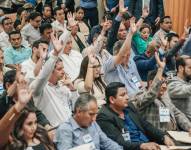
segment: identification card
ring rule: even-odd
[[[130,134],[129,132],[124,130],[123,128],[122,131],[122,135],[124,139],[124,141],[131,141]]]
[[[141,84],[138,80],[136,76],[134,76],[133,75],[132,80],[135,84],[137,88],[141,88]]]
[[[169,109],[164,107],[160,107],[159,109],[160,121],[161,122],[170,122],[170,114]]]
[[[87,134],[83,136],[83,139],[86,144],[89,143],[91,146],[91,150],[94,150],[96,148],[94,143],[90,134]]]

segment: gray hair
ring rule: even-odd
[[[96,103],[97,103],[96,98],[93,96],[89,94],[82,94],[81,96],[80,94],[80,98],[79,96],[77,100],[75,103],[74,110],[74,115],[76,113],[77,109],[81,109],[80,110],[84,111],[88,110],[88,104],[92,101]]]
[[[116,42],[115,43],[113,49],[113,55],[117,55],[122,46],[123,46],[124,40],[120,40]]]

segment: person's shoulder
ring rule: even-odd
[[[109,108],[109,106],[105,105],[104,104],[100,110],[99,109],[98,116],[96,117],[100,118],[99,117],[103,118],[108,119],[114,115],[114,114]]]
[[[58,132],[60,130],[68,131],[72,131],[72,125],[69,119],[59,125],[58,130],[57,128]]]

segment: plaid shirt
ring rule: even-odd
[[[139,111],[143,118],[145,119],[159,129],[164,130],[162,131],[175,130],[179,130],[179,128],[180,128],[186,131],[191,128],[191,123],[185,115],[177,108],[175,106],[171,101],[170,98],[166,92],[159,100],[157,97],[158,92],[162,83],[158,78],[155,78],[150,89],[151,90],[146,91],[146,90],[136,95],[132,100],[133,103]],[[165,107],[169,109],[170,115],[170,122],[160,122],[159,108],[161,107]]]

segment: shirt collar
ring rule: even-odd
[[[69,120],[71,123],[72,127],[74,130],[82,128],[78,125],[78,124],[74,119],[72,116]]]

